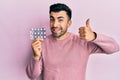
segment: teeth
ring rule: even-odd
[[[59,30],[57,29],[54,30],[55,32]]]
[[[58,32],[60,30],[57,28],[52,30],[54,31],[52,32]]]

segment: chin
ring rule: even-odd
[[[55,38],[59,38],[63,35],[57,34],[53,34],[51,35]]]

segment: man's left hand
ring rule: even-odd
[[[86,26],[83,26],[79,28],[79,31],[80,39],[87,41],[91,41],[95,39],[95,34],[92,30],[90,26],[90,19],[87,19],[86,24]]]

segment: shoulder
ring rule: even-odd
[[[87,42],[81,39],[79,35],[72,33],[70,33],[71,36],[70,37],[73,42],[78,44],[84,46],[88,43]]]
[[[72,40],[77,41],[75,40],[80,40],[79,36],[77,34],[71,33],[70,34],[69,38]]]

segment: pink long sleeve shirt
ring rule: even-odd
[[[69,37],[63,40],[55,40],[51,35],[46,38],[42,44],[42,56],[39,61],[37,61],[33,58],[29,64],[28,64],[27,68],[28,76],[32,79],[36,79],[43,71],[43,76],[44,80],[85,80],[85,76],[86,68],[88,60],[90,54],[95,53],[104,53],[108,54],[113,53],[119,50],[119,47],[117,43],[111,38],[104,35],[97,34],[97,38],[93,41],[89,42],[84,42],[86,41],[80,40],[80,38],[78,36],[71,33],[70,33]]]

